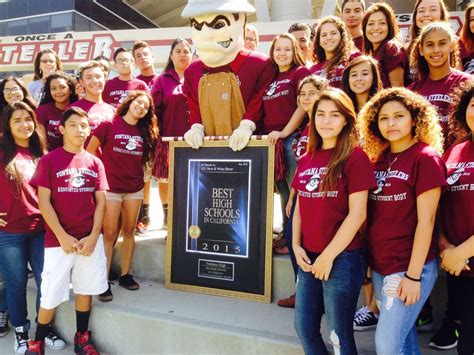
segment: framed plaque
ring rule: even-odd
[[[198,151],[191,148],[183,141],[171,141],[169,147],[169,214],[166,262],[166,288],[247,299],[264,302],[271,302],[271,281],[274,163],[274,146],[270,146],[266,140],[251,140],[248,146],[241,151],[235,152],[230,149],[227,141],[206,141]]]

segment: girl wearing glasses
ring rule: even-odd
[[[442,151],[443,139],[436,112],[433,106],[420,96],[404,88],[394,88],[381,91],[368,102],[359,114],[361,129],[364,140],[364,149],[373,163],[378,187],[370,192],[369,197],[366,240],[368,263],[372,270],[372,280],[376,298],[380,311],[375,338],[377,353],[386,354],[402,353],[407,354],[420,353],[418,343],[415,322],[436,281],[438,270],[436,240],[433,236],[436,212],[441,193],[441,188],[446,184],[445,167],[439,155]]]
[[[53,49],[49,48],[38,52],[34,62],[34,80],[28,85],[28,89],[32,96],[36,102],[40,102],[44,95],[43,89],[47,78],[53,73],[57,71],[62,71],[62,65],[61,61],[56,53]]]

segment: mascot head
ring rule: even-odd
[[[245,0],[189,0],[182,13],[182,17],[191,17],[192,37],[193,43],[202,62],[210,67],[217,67],[230,63],[244,47],[244,28],[246,21],[246,14],[255,12],[254,7]]]

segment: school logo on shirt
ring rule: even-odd
[[[456,183],[462,175],[464,173],[465,169],[463,168],[459,168],[450,175],[447,179],[447,183],[450,185],[452,185]]]
[[[86,178],[83,174],[77,173],[78,174],[74,174],[70,181],[72,187],[78,188],[82,187],[85,183],[86,182]]]
[[[321,178],[320,174],[316,173],[311,177],[305,187],[306,187],[306,190],[311,192],[315,190],[319,187],[319,185]]]
[[[274,93],[278,87],[278,83],[277,82],[273,82],[269,87],[266,93],[266,96],[270,96],[274,94]]]
[[[59,180],[65,179],[62,181],[58,181],[59,186],[57,188],[57,192],[75,192],[73,193],[82,192],[95,192],[95,182],[98,176],[98,172],[85,168],[67,168],[63,170],[56,173],[56,178]]]
[[[127,143],[126,148],[127,149],[131,151],[136,149],[138,146],[137,139],[136,141],[135,137],[130,137]]]

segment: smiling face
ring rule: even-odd
[[[445,66],[449,66],[450,51],[451,45],[451,39],[449,35],[443,31],[432,31],[426,35],[420,49],[420,53],[425,59],[429,67],[434,68],[439,68]]]
[[[279,68],[280,72],[288,70],[291,66],[293,59],[292,41],[287,38],[280,38],[276,40],[273,52],[273,57],[275,61]]]
[[[130,113],[133,118],[138,121],[146,115],[148,111],[150,106],[150,102],[147,96],[141,95],[140,95],[133,100],[130,105],[129,110]]]
[[[356,65],[350,69],[349,76],[349,85],[351,90],[356,94],[363,94],[369,92],[370,89],[373,83],[373,76],[372,69],[370,63],[366,62],[361,63]]]
[[[420,2],[420,3],[417,9],[416,18],[416,26],[420,29],[424,28],[427,25],[431,23],[436,21],[440,21],[441,17],[441,8],[439,0],[424,0]]]
[[[388,23],[386,18],[383,12],[377,11],[371,15],[368,19],[365,31],[367,37],[374,47],[374,48],[378,48],[378,47],[386,38],[388,34]]]
[[[321,28],[319,41],[321,46],[325,50],[326,56],[329,54],[334,54],[334,52],[338,46],[341,40],[341,35],[337,27],[334,23],[324,23]]]
[[[382,136],[392,144],[404,145],[412,140],[412,128],[414,124],[410,111],[401,103],[397,101],[389,101],[381,107],[378,117],[378,127]]]
[[[56,64],[56,60],[55,56],[51,53],[45,53],[41,56],[40,61],[40,68],[43,78],[44,79],[48,77],[50,75],[57,69]]]
[[[228,13],[223,14],[207,14],[195,17],[191,19],[193,45],[196,47],[197,53],[204,64],[210,67],[218,67],[229,63],[234,60],[238,53],[244,46],[244,30],[245,18],[244,14],[239,14],[238,19],[234,19],[234,14]]]
[[[11,104],[18,101],[23,101],[24,97],[23,91],[22,90],[20,86],[13,80],[8,80],[5,84],[3,89],[3,93],[5,100],[8,104]]]
[[[70,89],[66,80],[62,78],[57,78],[59,79],[53,79],[50,84],[50,89],[51,95],[53,99],[55,102],[60,104],[65,103],[69,103],[70,97]]]
[[[474,132],[474,96],[473,96],[470,101],[467,107],[466,112],[466,122],[471,132]]]
[[[311,83],[306,83],[301,87],[300,92],[298,96],[299,103],[301,107],[306,113],[310,114],[314,104],[318,96],[319,92],[315,86]]]
[[[35,125],[34,121],[29,112],[22,110],[17,110],[12,113],[9,124],[11,133],[14,140],[16,144],[24,146],[29,139],[32,135],[35,129]]]
[[[105,83],[105,79],[103,70],[98,67],[94,67],[85,70],[82,74],[80,81],[85,91],[86,96],[90,96],[95,97],[100,95],[103,91]]]

